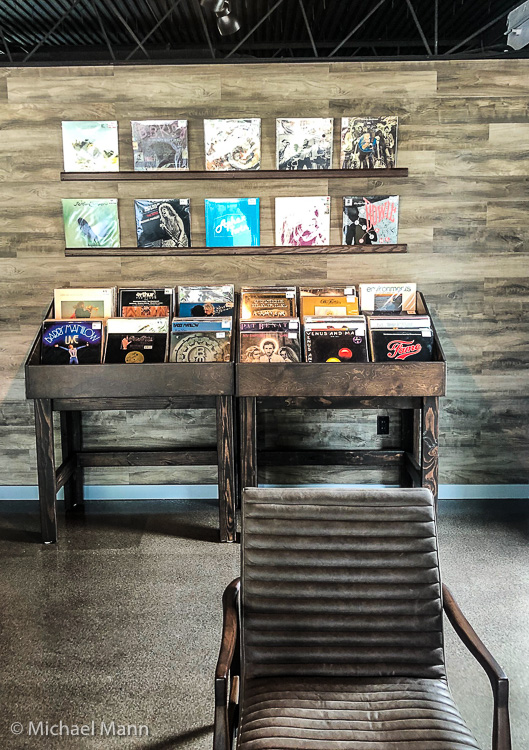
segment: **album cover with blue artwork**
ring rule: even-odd
[[[205,199],[206,247],[246,246],[260,246],[259,198],[235,198],[233,199]]]
[[[103,327],[103,320],[84,320],[80,321],[52,320],[45,320],[43,323],[41,349],[41,364],[56,365],[100,364],[102,355]]]

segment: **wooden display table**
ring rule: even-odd
[[[83,471],[85,467],[136,466],[187,466],[218,465],[219,517],[220,541],[235,541],[235,481],[233,404],[234,382],[234,365],[230,363],[185,364],[173,363],[130,365],[40,365],[40,332],[32,347],[25,366],[27,398],[34,399],[38,480],[42,536],[45,543],[57,542],[56,497],[60,488],[64,486],[65,508],[70,510],[83,504]],[[82,412],[89,411],[131,409],[179,409],[216,408],[217,445],[203,449],[157,450],[84,450],[82,435]],[[61,426],[62,464],[55,468],[53,411],[60,412]],[[169,446],[171,439],[169,434],[167,440]]]
[[[430,489],[436,499],[438,494],[438,463],[439,397],[445,394],[447,366],[436,334],[432,362],[334,363],[237,363],[236,393],[240,400],[240,488],[258,486],[258,465],[268,466],[289,465],[301,466],[310,464],[373,467],[399,466],[401,486],[422,486]],[[269,408],[304,408],[397,409],[401,411],[401,445],[395,450],[327,450],[259,451],[257,444],[257,399]],[[417,300],[418,314],[429,314],[423,298],[419,293]]]

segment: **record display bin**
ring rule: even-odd
[[[437,498],[438,488],[438,434],[439,398],[446,393],[446,363],[441,346],[434,328],[433,360],[429,362],[306,363],[236,363],[236,390],[240,413],[240,487],[258,486],[258,465],[334,465],[384,467],[397,464],[400,468],[401,486],[427,486]],[[396,450],[302,450],[260,451],[257,442],[257,400],[269,408],[401,409],[401,445]],[[417,293],[417,314],[429,314],[424,297]]]
[[[83,507],[83,471],[85,467],[138,466],[218,466],[219,506],[219,531],[221,541],[235,541],[235,488],[236,472],[234,460],[234,362],[193,364],[187,363],[64,365],[40,365],[41,330],[38,331],[25,364],[26,398],[34,400],[39,495],[43,542],[57,542],[56,495],[64,487],[66,511]],[[200,448],[130,450],[124,449],[84,450],[82,435],[82,413],[86,411],[212,408],[216,410],[216,443]],[[53,412],[60,412],[61,430],[62,464],[55,467]],[[168,446],[172,442],[168,434]]]

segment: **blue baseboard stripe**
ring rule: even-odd
[[[88,500],[127,500],[172,499],[214,499],[218,497],[216,485],[86,485],[84,497]],[[440,500],[459,499],[529,499],[529,484],[473,485],[445,484],[439,486],[439,496]],[[0,500],[38,500],[38,486],[29,485],[27,486],[0,486]],[[353,487],[362,488],[382,488],[389,485],[312,484],[302,486],[315,488],[320,487],[349,489]],[[297,485],[261,485],[265,487],[284,487]]]

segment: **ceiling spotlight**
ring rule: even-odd
[[[226,0],[200,0],[200,4],[208,11],[218,13],[223,9]]]
[[[217,17],[217,25],[219,32],[222,36],[230,35],[236,33],[240,28],[240,24],[236,17],[232,15],[229,0],[224,0],[219,10],[215,10]]]

